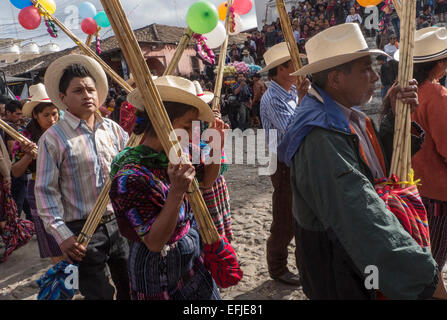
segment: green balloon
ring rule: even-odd
[[[186,18],[188,26],[194,33],[201,34],[205,34],[211,32],[215,28],[217,24],[219,19],[217,10],[215,6],[209,2],[201,0],[193,4],[188,10]]]
[[[100,11],[95,15],[94,19],[100,27],[105,28],[110,26],[110,23],[108,18],[105,12],[104,11]]]

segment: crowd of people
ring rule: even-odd
[[[119,88],[108,88],[105,72],[95,60],[81,55],[60,57],[47,68],[44,82],[30,87],[30,99],[2,101],[1,118],[30,141],[19,141],[2,131],[0,142],[0,231],[6,249],[2,260],[36,234],[41,258],[50,258],[55,265],[63,260],[79,263],[79,290],[86,299],[175,299],[221,299],[216,278],[205,261],[199,228],[188,197],[190,183],[197,177],[202,195],[218,232],[227,245],[233,240],[229,191],[224,176],[227,168],[224,149],[225,129],[264,128],[266,140],[276,162],[276,171],[272,173],[272,222],[266,246],[266,257],[270,278],[302,289],[309,299],[447,299],[442,274],[447,258],[447,155],[444,120],[447,116],[446,88],[441,84],[447,70],[447,28],[430,28],[433,18],[426,24],[431,11],[443,22],[446,6],[442,1],[418,1],[418,25],[414,45],[414,79],[405,87],[397,86],[399,23],[393,8],[385,12],[384,25],[377,35],[377,49],[367,48],[365,37],[375,35],[363,27],[365,9],[352,0],[297,2],[289,14],[297,45],[311,62],[296,71],[278,20],[249,36],[243,46],[232,45],[227,52],[227,63],[241,62],[264,66],[257,73],[236,73],[227,79],[221,100],[222,113],[211,111],[214,72],[208,65],[204,72],[190,77],[167,76],[153,77],[173,128],[186,130],[191,140],[193,120],[201,121],[201,130],[216,129],[221,140],[220,161],[212,164],[205,161],[212,153],[207,141],[201,141],[199,147],[190,143],[187,149],[200,148],[204,155],[199,164],[191,164],[191,157],[178,164],[171,163],[156,132],[132,75],[128,82],[135,90],[128,95]],[[428,218],[429,239],[422,246],[420,233],[408,228],[391,212],[377,192],[377,181],[388,176],[393,149],[395,108],[398,99],[412,107],[412,164],[416,178],[423,180],[419,190]],[[109,194],[111,200],[87,248],[76,241],[108,178],[112,180]],[[359,108],[371,99],[380,78],[383,102],[380,131]],[[377,288],[366,288],[364,269],[372,265],[381,270]],[[294,238],[296,246],[294,254],[299,275],[287,268],[288,246]],[[137,147],[125,147],[132,133],[144,137]],[[380,66],[379,74],[373,70],[374,56]],[[269,130],[277,130],[272,138]]]

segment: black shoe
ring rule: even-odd
[[[290,285],[299,286],[301,285],[301,282],[299,276],[289,271],[278,277],[272,277],[273,280],[286,284]]]

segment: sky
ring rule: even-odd
[[[170,25],[182,27],[186,27],[186,14],[188,9],[196,0],[121,0],[127,16],[133,29],[137,29],[154,23]],[[0,38],[17,38],[27,40],[22,45],[32,41],[36,42],[39,46],[52,42],[58,44],[62,49],[73,47],[74,43],[60,29],[58,33],[58,38],[53,38],[47,33],[45,24],[43,20],[40,26],[34,30],[25,30],[18,22],[18,15],[20,10],[14,7],[9,0],[0,0],[2,9],[0,12]],[[85,0],[55,0],[56,6],[56,11],[55,16],[61,21],[77,36],[84,42],[87,36],[80,28],[80,21],[75,19],[75,14],[77,6]],[[256,19],[255,4],[253,4],[253,8],[248,14],[241,16],[244,26],[244,30],[250,29],[257,26]],[[100,38],[106,38],[112,36],[113,32],[112,27],[101,29]],[[97,11],[103,11],[100,0],[89,0],[96,7]],[[207,0],[217,7],[225,0]]]

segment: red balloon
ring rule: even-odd
[[[86,18],[82,21],[81,26],[81,28],[84,33],[91,35],[96,33],[98,28],[98,26],[96,22],[93,18]]]
[[[25,29],[29,30],[33,30],[39,27],[39,26],[41,22],[41,16],[39,11],[36,7],[32,6],[30,6],[23,8],[19,13],[18,18],[19,22]]]
[[[252,0],[235,0],[233,4],[234,12],[240,15],[248,14],[247,13],[252,9],[253,5],[253,4]]]

